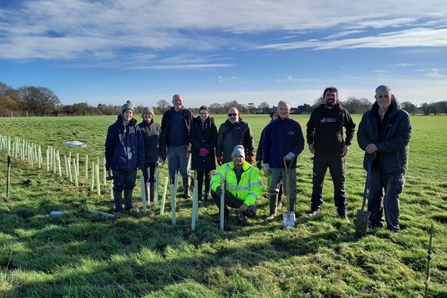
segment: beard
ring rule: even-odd
[[[326,106],[333,107],[335,104],[335,100],[329,99],[331,100],[327,100],[326,102]]]

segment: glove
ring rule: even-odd
[[[221,161],[223,161],[222,158],[223,157],[217,157],[217,162],[219,166],[221,166],[223,162]]]
[[[166,158],[162,158],[160,159],[161,161],[161,165],[164,165],[166,161]]]
[[[216,195],[220,197],[222,193],[222,187],[220,186],[219,185],[216,189],[215,194],[216,192]]]
[[[262,163],[261,165],[262,161],[261,162],[260,160],[256,162],[256,166],[260,171],[262,168]]]
[[[289,152],[284,158],[285,160],[290,161],[294,159],[295,158],[295,154],[293,152]]]
[[[263,170],[264,168],[264,172],[266,175],[270,175],[270,168],[269,163],[264,163]]]
[[[111,169],[111,167],[109,163],[107,163],[106,162],[105,167],[107,171]]]
[[[247,156],[246,160],[248,161],[246,162],[250,162],[248,163],[253,164],[254,160],[253,156]]]
[[[199,151],[199,156],[203,157],[206,156],[209,152],[208,150],[202,147]]]

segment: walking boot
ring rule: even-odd
[[[269,221],[270,221],[274,219],[276,216],[276,207],[278,195],[276,194],[274,195],[270,195],[270,200],[269,204],[270,208],[270,215],[265,219]]]
[[[183,197],[186,199],[191,198],[189,191],[189,177],[184,177],[182,178],[183,184]]]
[[[125,209],[126,211],[130,211],[132,209],[132,205],[133,189],[124,189],[124,197]]]
[[[122,207],[122,191],[115,191],[114,189],[113,194],[113,195],[115,206],[115,212],[118,213],[125,213]]]

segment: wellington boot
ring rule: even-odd
[[[122,206],[122,191],[113,191],[113,195],[115,206],[115,212],[121,213],[124,212]]]
[[[130,211],[132,209],[132,205],[133,189],[124,189],[124,197],[125,209],[126,211]]]
[[[186,199],[191,198],[189,191],[189,177],[183,177],[182,182],[183,180],[183,197]]]

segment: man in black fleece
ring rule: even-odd
[[[344,158],[347,154],[355,132],[355,126],[348,111],[338,103],[338,90],[334,87],[329,87],[324,90],[323,97],[324,103],[322,104],[313,111],[307,124],[307,142],[311,153],[314,154],[313,173],[313,186],[311,202],[311,209],[307,216],[312,217],[320,213],[323,202],[323,190],[324,178],[327,168],[329,168],[334,186],[334,203],[337,209],[338,215],[344,221],[349,222],[347,215],[347,202],[345,192],[345,179]],[[343,141],[343,126],[345,129],[347,138]]]

